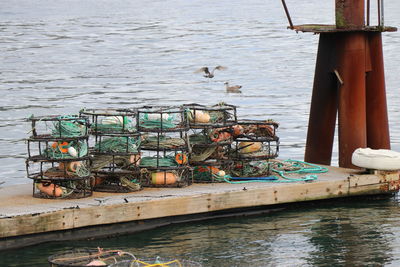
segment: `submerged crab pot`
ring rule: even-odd
[[[129,260],[119,261],[108,266],[111,267],[139,267],[154,266],[158,266],[163,267],[161,266],[170,267],[202,267],[203,265],[197,262],[187,260],[183,259],[177,259],[161,258],[157,257],[155,258],[141,258]]]
[[[212,128],[225,127],[234,125],[237,121],[236,108],[235,106],[223,103],[211,106],[207,106],[196,104],[192,104],[182,105],[185,110],[185,114],[189,123],[190,128]]]
[[[135,110],[117,109],[84,109],[80,113],[90,118],[90,132],[93,134],[122,133],[131,133],[136,131],[136,114],[137,114]]]
[[[168,132],[188,131],[188,124],[185,117],[183,107],[173,106],[145,106],[138,109],[137,114],[137,127],[140,132],[157,132],[161,133]]]
[[[191,168],[187,166],[183,166],[181,167],[164,167],[154,168],[150,167],[141,169],[141,185],[145,187],[184,187],[189,185],[193,183],[193,173]]]
[[[136,132],[132,133],[97,133],[95,135],[95,145],[91,151],[91,170],[94,174],[95,191],[120,192],[127,192],[140,190],[140,185],[136,182],[139,177],[138,167],[140,160],[140,152],[141,138],[140,133]]]
[[[212,161],[197,162],[192,164],[193,170],[193,181],[196,183],[206,183],[225,182],[221,179],[216,178],[218,177],[222,177],[227,174],[230,174],[230,170],[232,167],[233,161],[220,161],[210,160]]]
[[[42,140],[58,138],[61,139],[74,137],[83,137],[88,135],[88,118],[84,116],[74,115],[60,116],[62,115],[56,115],[52,116],[37,116],[39,117],[32,116],[26,120],[31,123],[31,139],[44,139]]]
[[[51,267],[73,267],[96,266],[111,266],[111,264],[118,262],[130,261],[135,259],[134,255],[120,250],[111,250],[97,249],[81,248],[79,249],[69,250],[55,254],[47,258]]]

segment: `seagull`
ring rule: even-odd
[[[228,68],[223,66],[217,65],[219,66],[217,66],[210,72],[208,67],[203,67],[196,71],[194,72],[197,73],[203,72],[206,74],[202,75],[207,78],[213,78],[214,76],[214,71],[217,70],[224,70]]]
[[[227,82],[223,83],[226,85],[226,92],[233,93],[241,93],[241,90],[238,90],[243,87],[240,85],[229,86],[229,83]]]

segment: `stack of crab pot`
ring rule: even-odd
[[[190,130],[189,139],[192,149],[190,156],[190,163],[194,168],[194,181],[199,183],[218,182],[222,181],[214,179],[216,175],[223,176],[228,173],[229,169],[231,168],[232,162],[229,158],[229,154],[230,147],[233,141],[233,126],[237,123],[236,106],[221,103],[213,106],[207,106],[196,104],[192,104],[184,105],[186,115],[188,119]]]
[[[279,152],[279,138],[276,132],[279,124],[271,120],[262,121],[260,120],[240,120],[233,128],[233,136],[234,140],[231,147],[230,157],[234,162],[230,171],[231,176],[245,179],[255,177],[265,177],[271,175],[270,160],[276,158]]]
[[[145,106],[138,109],[137,118],[137,127],[142,136],[142,143],[141,148],[142,156],[140,162],[141,184],[146,187],[183,187],[192,184],[192,170],[189,165],[188,158],[189,147],[187,134],[188,126],[182,107],[176,106]]]
[[[140,158],[140,135],[135,127],[136,119],[136,112],[131,110],[115,109],[86,109],[80,113],[89,116],[91,121],[90,130],[91,135],[94,140],[94,147],[90,149],[91,159],[91,170],[94,177],[94,191],[105,192],[114,192],[116,193],[137,191],[141,189],[139,181],[139,171],[138,166]]]
[[[53,198],[57,199],[74,198],[82,198],[92,195],[91,178],[89,167],[88,142],[89,137],[88,130],[88,118],[81,116],[71,115],[69,116],[45,116],[37,117],[31,116],[28,120],[31,124],[31,131],[32,135],[27,139],[28,153],[28,157],[26,161],[26,169],[28,178],[33,179],[33,196],[39,198]]]

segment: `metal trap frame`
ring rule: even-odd
[[[90,118],[90,133],[95,135],[97,134],[120,133],[131,133],[137,131],[136,126],[136,119],[137,111],[128,109],[84,109],[80,111],[80,113]]]
[[[137,127],[138,131],[143,132],[157,132],[161,133],[166,132],[172,132],[187,131],[189,127],[184,112],[183,108],[180,106],[144,106],[137,109]]]
[[[183,105],[185,112],[190,128],[217,128],[231,126],[237,123],[237,117],[236,106],[224,103],[209,106],[193,103]]]

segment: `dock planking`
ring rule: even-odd
[[[32,185],[28,184],[5,187],[0,188],[0,250],[38,243],[52,239],[43,237],[53,234],[58,235],[63,232],[69,231],[63,238],[68,239],[84,238],[89,237],[78,233],[83,229],[117,225],[123,223],[134,223],[127,229],[122,226],[120,232],[134,232],[140,229],[146,229],[146,223],[151,227],[155,227],[154,220],[163,219],[157,225],[165,225],[169,221],[176,221],[176,216],[196,215],[196,220],[203,218],[209,218],[210,213],[221,211],[232,211],[236,209],[250,209],[256,207],[273,207],[280,204],[355,196],[381,194],[390,194],[399,191],[399,171],[366,173],[356,170],[328,166],[329,172],[318,175],[318,180],[311,182],[278,183],[270,182],[257,182],[241,184],[215,183],[211,184],[196,184],[183,188],[146,188],[141,191],[129,193],[105,193],[95,192],[90,198],[74,199],[41,199],[32,197]],[[89,231],[92,237],[104,235],[95,231]],[[118,234],[118,228],[112,232]]]

